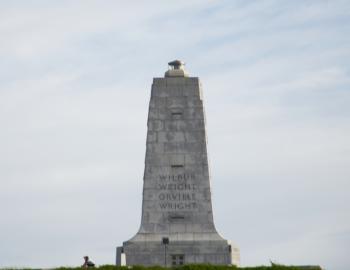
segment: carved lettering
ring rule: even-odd
[[[184,209],[188,210],[195,209],[197,208],[197,204],[194,202],[192,203],[161,203],[159,204],[161,209],[164,210],[184,210]]]
[[[193,180],[195,179],[195,175],[193,174],[175,174],[173,175],[159,175],[159,179],[162,181],[180,181]]]
[[[195,190],[197,190],[197,186],[191,182],[196,178],[194,174],[185,174],[163,174],[159,175],[159,183],[157,184],[157,188],[160,192],[158,195],[159,205],[160,209],[166,211],[185,211],[194,210],[198,208],[196,201],[196,195]]]
[[[172,201],[181,201],[192,200],[196,200],[195,193],[183,193],[177,192],[179,193],[160,193],[158,196],[159,199],[163,201],[163,200]]]
[[[161,190],[179,190],[183,191],[190,190],[194,190],[196,189],[196,185],[187,183],[181,183],[177,184],[169,183],[162,183],[158,184],[158,189]]]

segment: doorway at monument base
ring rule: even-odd
[[[138,234],[132,239],[123,243],[123,246],[117,248],[117,256],[116,265],[139,265],[150,266],[154,265],[169,266],[173,266],[187,264],[202,264],[225,265],[239,265],[240,258],[239,249],[228,241],[223,239],[217,233],[211,234],[191,234],[179,236],[180,235],[165,235],[165,238],[158,235],[146,235]],[[163,244],[163,238],[169,239],[168,244]],[[186,238],[189,240],[177,240],[180,238],[184,239]]]

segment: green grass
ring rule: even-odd
[[[151,270],[170,270],[168,269],[175,270],[321,270],[321,267],[317,266],[288,266],[277,264],[272,263],[272,266],[262,266],[246,267],[224,266],[220,265],[198,264],[191,264],[177,267],[167,268],[160,266],[155,266],[149,267],[139,266],[125,267],[127,266],[119,267],[112,265],[103,265],[88,269],[93,270]],[[82,270],[82,267],[59,267],[57,268],[53,268],[50,270]],[[0,270],[39,270],[41,269],[27,268],[0,268]]]

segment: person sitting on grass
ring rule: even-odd
[[[84,268],[90,268],[95,266],[95,265],[91,260],[90,261],[88,256],[87,256],[82,257],[84,258],[84,264],[81,266]]]

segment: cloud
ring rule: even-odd
[[[268,264],[270,260],[288,264],[321,264],[328,269],[342,270],[349,262],[344,252],[350,224],[348,190],[350,147],[348,140],[350,131],[349,116],[349,5],[347,1],[298,1],[283,3],[272,1],[153,1],[149,2],[93,1],[76,2],[14,1],[0,4],[0,29],[2,36],[0,47],[0,150],[0,210],[2,214],[0,236],[2,260],[0,266],[15,266],[48,267],[62,265],[80,265],[82,255],[89,254],[99,264],[114,263],[115,247],[135,234],[140,223],[147,112],[152,77],[163,77],[167,62],[176,58],[185,59],[190,75],[201,77],[205,98],[211,166],[214,211],[217,228],[224,236],[238,243],[242,251],[243,265]]]

